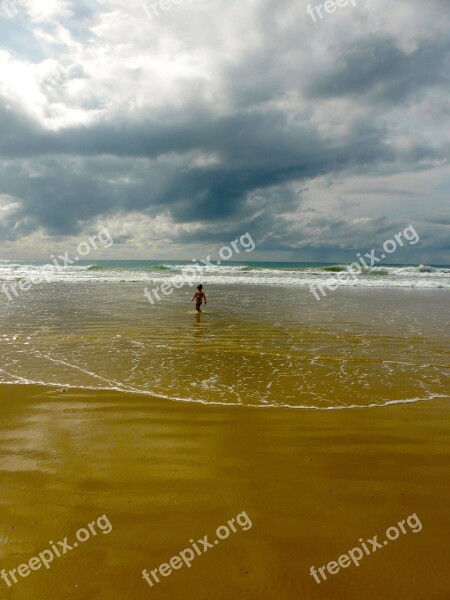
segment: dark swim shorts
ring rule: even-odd
[[[201,300],[200,302],[196,302],[196,310],[199,310],[201,308],[202,302]]]

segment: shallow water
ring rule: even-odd
[[[212,404],[231,404],[325,409],[368,406],[428,399],[449,394],[448,294],[446,290],[408,290],[340,289],[317,302],[307,289],[270,286],[207,286],[208,305],[201,316],[195,315],[191,288],[185,287],[151,306],[143,294],[143,284],[122,282],[58,283],[35,286],[11,302],[4,300],[0,303],[0,316],[2,320],[0,383],[35,382],[69,387],[74,386],[142,392],[174,400]]]

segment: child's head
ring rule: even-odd
[[[201,283],[200,285],[197,286],[197,289],[200,291],[202,291],[203,287]]]

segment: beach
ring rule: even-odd
[[[157,268],[141,282],[139,273],[103,273],[92,280],[69,279],[44,283],[1,305],[2,318],[0,387],[1,435],[0,469],[2,597],[21,600],[60,599],[178,598],[389,599],[445,600],[448,589],[449,430],[448,291],[427,285],[342,287],[318,302],[304,285],[211,282],[204,284],[208,302],[201,315],[195,313],[189,285],[152,306],[143,294],[143,286],[158,283]],[[53,555],[48,567],[29,561],[46,551]]]
[[[1,451],[2,567],[10,571],[48,546],[48,540],[73,539],[75,530],[106,513],[113,531],[93,538],[74,551],[9,588],[2,582],[2,598],[33,599],[211,598],[364,599],[393,598],[443,600],[448,594],[448,571],[449,437],[448,400],[378,408],[337,411],[301,411],[172,403],[133,394],[25,386],[1,386]],[[184,568],[174,572],[152,588],[141,578],[143,569],[153,570],[190,545],[188,540],[201,538],[245,510],[253,527],[235,533]],[[319,584],[310,576],[310,566],[323,566],[377,533],[381,540],[387,528],[415,513],[424,528],[416,533],[410,531],[382,549]]]
[[[99,1],[0,0],[0,600],[450,600],[450,417],[450,112],[449,107],[450,15],[448,0],[359,2],[355,0],[234,2],[181,0]]]

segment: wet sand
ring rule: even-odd
[[[448,537],[450,494],[449,399],[375,408],[325,411],[184,404],[133,394],[54,388],[30,385],[5,385],[0,387],[0,434],[1,568],[11,570],[48,547],[49,540],[73,539],[78,529],[106,513],[114,529],[107,535],[99,534],[52,563],[51,569],[34,572],[10,588],[0,579],[0,598],[39,600],[81,599],[110,600],[157,598],[170,599],[247,599],[444,600],[449,597],[448,566]],[[215,529],[245,510],[253,524],[248,531],[239,530],[192,562],[192,567],[177,570],[152,588],[142,579],[142,569],[154,569],[206,534],[213,538]],[[383,540],[386,529],[416,512],[424,528],[418,533],[409,532],[363,560],[358,568],[352,565],[318,585],[308,571],[313,564],[316,568],[335,560],[359,543],[377,534]]]

